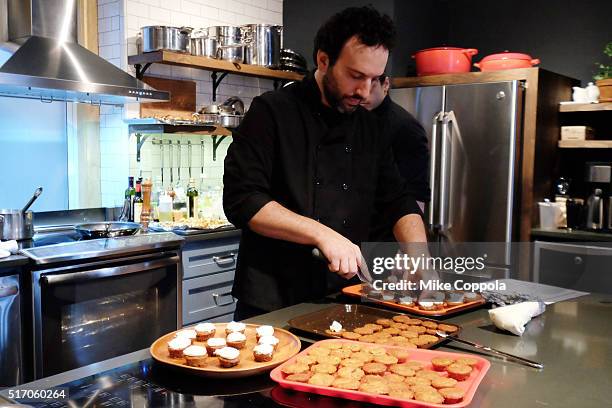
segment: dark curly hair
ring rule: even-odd
[[[334,15],[326,22],[319,29],[314,40],[313,59],[316,67],[317,63],[316,58],[318,50],[326,52],[330,59],[330,65],[334,65],[337,60],[344,45],[351,37],[357,36],[360,42],[368,46],[382,46],[388,50],[392,49],[394,45],[396,32],[394,24],[392,20],[388,15],[380,13],[370,5],[362,7],[350,7]]]

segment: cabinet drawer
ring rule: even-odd
[[[608,244],[602,244],[601,246],[535,241],[534,246],[534,254],[533,277],[535,282],[576,290],[600,293],[612,293],[612,247]]]
[[[185,280],[184,279],[182,292],[183,298],[183,324],[185,325],[204,320],[208,320],[223,315],[231,314],[235,309],[235,300],[231,294],[234,276],[234,270],[212,275]]]
[[[232,269],[235,269],[238,251],[239,242],[236,238],[228,239],[190,243],[185,245],[182,252],[183,278],[186,279],[204,275],[212,274]]]

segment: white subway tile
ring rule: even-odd
[[[142,3],[155,7],[168,7],[172,5],[176,0],[138,0]],[[129,1],[133,1],[131,0],[126,0]]]
[[[120,15],[120,2],[118,1],[116,2],[104,4],[102,6],[102,12],[100,17],[105,18],[109,17],[118,16]]]
[[[132,0],[126,0],[126,14],[129,16],[135,16],[149,18],[150,6],[142,3],[138,3]]]
[[[200,16],[201,14],[201,5],[197,3],[191,1],[185,0],[181,0],[180,3],[180,7],[181,11],[187,14],[194,16]]]
[[[174,26],[190,26],[190,15],[188,14],[175,11],[170,11],[171,17],[171,24]]]
[[[267,0],[267,4],[266,8],[269,10],[281,13],[283,12],[283,3],[282,1],[274,0]]]
[[[201,16],[210,19],[218,19],[219,17],[219,9],[220,8],[203,5],[202,8],[201,12]]]
[[[165,24],[171,24],[171,10],[163,8],[155,7],[151,7],[150,10],[149,17],[154,20],[158,22],[158,24],[164,25]]]
[[[112,18],[99,18],[98,21],[98,31],[99,33],[111,31],[112,29]]]

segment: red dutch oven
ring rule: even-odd
[[[527,54],[505,51],[502,53],[492,54],[485,57],[478,63],[473,64],[482,71],[494,71],[521,68],[529,68],[540,63],[540,59],[534,59],[529,55]]]
[[[472,56],[477,54],[479,50],[453,47],[437,47],[418,51],[413,57],[416,61],[417,76],[453,73],[459,73],[470,72]]]

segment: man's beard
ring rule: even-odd
[[[343,113],[351,113],[355,111],[359,105],[353,106],[343,103],[344,98],[355,98],[362,101],[363,99],[358,95],[343,96],[338,88],[336,79],[333,73],[333,69],[331,67],[322,78],[324,96],[331,107],[334,108]]]

